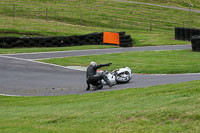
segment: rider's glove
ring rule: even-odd
[[[108,67],[109,66],[113,63],[108,63]]]

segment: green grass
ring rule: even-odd
[[[185,41],[174,40],[174,34],[171,32],[146,32],[136,31],[135,33],[131,32],[129,32],[134,41],[135,45],[133,46],[150,46],[167,45],[174,45],[187,44],[191,44],[191,42]]]
[[[200,65],[199,61],[200,57],[199,56],[199,52],[193,52],[190,50],[174,50],[172,51],[155,51],[133,52],[119,53],[113,54],[95,55],[87,56],[75,57],[57,58],[53,59],[43,60],[41,61],[54,64],[66,66],[71,66],[75,65],[80,66],[88,66],[91,61],[94,61],[98,63],[98,64],[111,62],[114,64],[109,67],[102,68],[102,69],[111,70],[127,66],[131,68],[133,72],[134,73],[163,74],[167,73],[168,74],[173,73],[171,74],[180,73],[199,73],[200,71]]]
[[[88,27],[76,25],[70,25],[65,23],[57,22],[48,22],[48,23],[42,20],[38,19],[29,19],[30,23],[26,23],[27,19],[21,18],[16,18],[15,21],[16,25],[14,29],[10,29],[9,27],[13,27],[12,24],[13,23],[5,22],[3,29],[1,29],[0,28],[0,32],[2,30],[2,34],[1,32],[0,35],[4,36],[7,35],[3,32],[9,32],[8,36],[12,36],[15,32],[14,36],[64,36],[77,35],[86,34],[94,32],[99,32],[110,31],[115,32],[120,31],[124,31],[124,29],[116,29],[118,30],[113,29],[97,27]],[[149,32],[151,31],[135,30],[125,30],[127,34],[130,34],[135,43],[135,46],[164,45],[185,44],[190,44],[190,42],[180,41],[174,40],[174,32],[170,31],[161,32],[155,31]],[[38,25],[39,28],[35,29],[35,25]],[[6,17],[7,20],[10,17]]]
[[[119,46],[115,46],[99,45],[88,45],[84,46],[80,46],[66,47],[51,47],[35,48],[18,48],[2,49],[4,48],[0,49],[0,54],[7,54],[22,53],[26,53],[41,52],[47,52],[62,51],[80,50],[95,49],[101,49],[112,48],[116,48]]]
[[[158,7],[135,4],[125,3],[113,1],[106,0],[92,1],[88,0],[82,1],[68,1],[60,0],[59,2],[49,1],[51,0],[44,1],[40,0],[36,1],[26,0],[27,1],[21,0],[17,0],[11,3],[5,0],[0,3],[5,6],[0,9],[0,11],[7,16],[13,16],[13,4],[15,4],[16,12],[15,16],[18,17],[30,19],[30,18],[46,20],[46,8],[48,8],[48,20],[50,20],[72,24],[80,24],[80,13],[82,13],[83,25],[88,26],[97,27],[101,27],[114,28],[114,22],[113,20],[115,16],[118,18],[118,28],[122,27],[124,29],[129,29],[133,26],[136,26],[132,29],[143,29],[148,27],[151,21],[153,22],[153,26],[157,25],[158,29],[166,29],[169,25],[171,28],[175,27],[173,23],[182,25],[182,21],[188,21],[188,11],[182,11],[171,9],[167,9]],[[192,19],[195,19],[194,26],[200,21],[196,18],[199,18],[198,14],[194,13]],[[182,5],[183,2],[177,2],[173,5]],[[195,7],[200,5],[197,1]]]
[[[184,44],[190,42],[176,41],[174,39],[174,30],[173,30],[175,26],[183,26],[183,20],[186,27],[188,26],[188,19],[189,19],[187,11],[181,11],[172,9],[168,9],[157,7],[146,6],[137,4],[124,3],[107,0],[89,1],[91,0],[79,1],[69,1],[61,0],[58,2],[48,0],[44,1],[40,0],[33,1],[29,0],[15,0],[12,4],[9,0],[4,0],[0,2],[1,5],[0,10],[0,17],[2,21],[0,21],[0,36],[3,36],[13,34],[13,32],[20,35],[15,36],[21,36],[25,35],[30,36],[56,36],[84,34],[94,32],[111,31],[116,32],[121,31],[125,31],[129,34],[131,34],[133,39],[136,40],[136,46],[152,45],[175,44]],[[191,13],[191,23],[192,27],[198,27],[200,23],[200,17],[198,13]],[[16,11],[15,18],[13,18],[13,4],[15,4]],[[114,29],[114,25],[115,15],[117,18],[117,29]],[[46,19],[45,12],[47,7],[48,9],[48,20],[46,23]],[[82,13],[82,26],[80,26],[80,14]],[[152,26],[153,32],[150,32],[150,22],[152,22]],[[181,5],[182,2],[178,1],[180,2],[176,2],[177,5]],[[161,3],[165,1],[163,1],[157,2]]]
[[[27,132],[36,133],[40,132],[45,133],[63,132],[84,133],[120,133],[133,132],[137,133],[146,132],[146,133],[153,132],[166,132],[175,133],[179,132],[184,133],[192,133],[200,131],[200,87],[200,81],[194,81],[169,85],[165,85],[143,88],[128,89],[115,91],[95,93],[80,95],[57,96],[45,97],[12,97],[0,96],[0,131],[5,133],[18,132],[23,133]]]
[[[198,0],[166,0],[168,1],[164,0],[130,0],[128,1],[140,2],[151,3],[163,5],[166,5],[179,7],[188,8],[189,4],[193,4],[193,7],[192,8],[200,10],[200,5]]]

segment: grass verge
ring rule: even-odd
[[[198,0],[188,0],[184,1],[170,0],[164,1],[166,0],[130,0],[128,1],[132,1],[136,2],[134,1],[149,3],[159,4],[163,5],[174,6],[174,5],[178,7],[183,7],[187,9],[189,5],[189,4],[193,4],[195,6],[191,7],[199,10],[200,10],[200,6]]]
[[[157,86],[145,88],[128,89],[115,91],[95,93],[80,95],[62,96],[40,97],[12,97],[0,96],[0,128],[1,132],[33,132],[31,133],[46,132],[50,133],[57,132],[68,132],[83,133],[104,132],[108,133],[115,132],[121,133],[128,132],[174,132],[189,133],[198,132],[200,129],[200,87],[200,81],[192,81],[183,83]]]
[[[0,54],[9,54],[22,53],[26,53],[41,52],[48,52],[63,51],[79,50],[95,49],[99,49],[114,48],[118,48],[118,46],[101,45],[100,45],[88,45],[84,46],[80,46],[66,47],[50,47],[34,48],[18,48],[4,49],[0,49]]]
[[[53,21],[48,23],[43,20],[37,19],[28,19],[29,23],[28,22],[27,24],[27,19],[21,18],[16,18],[18,19],[15,19],[16,26],[12,26],[12,23],[6,22],[3,24],[4,26],[2,29],[0,26],[0,36],[64,36],[77,35],[81,35],[96,32],[103,32],[108,31],[113,32],[126,31],[126,34],[130,34],[135,43],[134,46],[142,46],[163,45],[167,45],[186,44],[190,44],[190,42],[175,40],[174,37],[174,31],[155,31],[149,32],[151,31],[146,30],[122,29],[116,29],[97,27],[82,26],[76,25],[72,25],[65,23],[57,22]],[[39,25],[39,28],[35,29],[35,25]],[[10,17],[5,17],[5,19],[10,19]]]
[[[73,57],[59,58],[44,60],[41,61],[45,62],[59,65],[68,66],[75,66],[73,65],[82,66],[88,66],[90,61],[94,61],[98,63],[98,64],[111,62],[114,64],[109,67],[102,68],[102,69],[111,70],[116,69],[122,67],[129,66],[135,74],[136,73],[160,74],[167,73],[165,74],[186,73],[200,73],[199,52],[193,52],[190,50],[173,50],[171,51],[154,51],[134,52],[118,53],[114,54],[94,55],[89,56]]]
[[[178,41],[174,40],[174,27],[178,27],[182,26],[186,27],[190,26],[194,28],[199,26],[200,21],[198,13],[191,13],[191,23],[189,23],[189,16],[188,11],[182,11],[171,9],[165,9],[165,8],[135,4],[126,3],[107,0],[92,1],[88,0],[82,1],[71,1],[61,0],[57,2],[46,0],[45,1],[41,0],[34,1],[30,0],[25,1],[23,0],[16,0],[12,2],[6,1],[1,1],[0,13],[0,17],[2,21],[0,21],[0,36],[12,36],[10,35],[19,36],[62,36],[86,34],[94,32],[98,32],[111,31],[113,32],[126,31],[127,33],[132,35],[132,39],[136,40],[136,46],[156,45],[177,44],[184,44],[190,42]],[[162,0],[156,1],[149,1],[158,4],[169,4],[182,5],[183,2],[173,0],[167,1]],[[199,6],[199,3],[195,0],[195,7]],[[150,29],[152,30],[150,33]]]

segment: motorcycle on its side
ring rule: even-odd
[[[132,78],[132,73],[130,68],[128,67],[123,67],[125,68],[121,68],[111,71],[112,72],[106,71],[100,71],[96,74],[101,74],[103,73],[106,77],[107,75],[108,80],[113,84],[115,85],[117,84],[121,84],[128,83]],[[106,85],[106,82],[102,79],[101,81],[103,85]],[[103,89],[101,88],[97,88],[94,86],[92,87],[95,89]]]

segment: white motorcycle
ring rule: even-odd
[[[128,83],[132,78],[132,73],[130,68],[128,67],[124,67],[126,68],[121,68],[111,71],[113,72],[105,71],[99,71],[98,74],[100,74],[104,73],[104,75],[106,75],[108,79],[111,83],[115,85],[118,84]],[[106,82],[102,79],[101,82],[104,84],[102,85],[106,85]],[[93,86],[94,90],[96,87],[97,86]],[[97,88],[100,89],[102,88]]]

